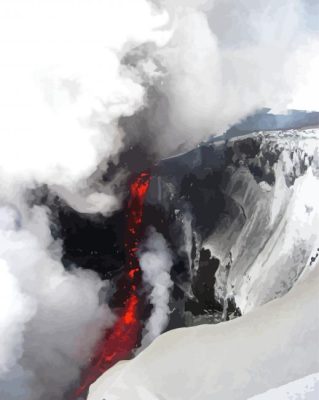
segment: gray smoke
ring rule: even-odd
[[[140,265],[143,273],[143,280],[149,292],[149,298],[150,302],[153,306],[152,314],[148,320],[145,328],[142,343],[142,348],[148,345],[158,336],[162,333],[166,326],[168,321],[170,290],[172,287],[173,283],[170,277],[170,270],[173,264],[172,255],[163,236],[151,227],[148,232],[147,238],[140,251],[139,256]]]
[[[276,111],[284,112],[289,108],[319,110],[318,96],[319,82],[316,71],[319,67],[319,19],[318,8],[308,6],[309,1],[299,0],[271,0],[266,2],[259,0],[219,0],[211,1],[189,0],[163,0],[156,3],[169,11],[173,34],[167,45],[150,51],[147,55],[152,58],[155,78],[150,84],[155,85],[156,101],[152,98],[154,91],[150,95],[150,104],[152,109],[148,117],[149,129],[154,133],[155,149],[161,154],[170,154],[193,146],[212,135],[223,133],[226,129],[246,116],[263,107],[269,107]],[[146,63],[148,70],[151,63],[148,57]],[[315,23],[313,12],[318,17]]]
[[[24,215],[19,214],[16,209],[4,205],[0,210],[0,309],[0,330],[1,334],[0,349],[0,387],[1,397],[6,400],[16,400],[61,399],[64,392],[79,376],[80,368],[86,365],[93,347],[102,330],[113,322],[113,317],[107,306],[99,301],[99,292],[107,287],[94,272],[77,269],[66,272],[61,262],[61,249],[58,243],[52,241],[45,209],[40,207],[34,207]]]
[[[150,4],[145,0],[137,0],[133,3],[126,0],[82,0],[78,6],[71,0],[53,2],[49,0],[3,0],[0,5],[1,62],[0,67],[0,130],[1,134],[0,159],[0,176],[2,183],[31,186],[42,184],[65,186],[75,203],[79,204],[79,210],[105,211],[112,203],[112,187],[109,192],[97,189],[95,193],[88,187],[90,177],[101,162],[116,157],[123,147],[123,132],[118,125],[118,118],[132,115],[145,105],[145,89],[139,76],[121,63],[122,57],[133,47],[149,42],[159,45],[167,41],[168,33],[160,29],[168,19],[167,13],[154,13]]]
[[[40,0],[5,0],[0,2],[0,88],[0,297],[0,398],[6,400],[61,400],[64,394],[79,378],[80,368],[88,363],[94,347],[103,329],[111,324],[114,318],[101,296],[108,288],[96,274],[75,268],[67,272],[61,263],[62,245],[51,237],[48,209],[32,206],[26,194],[32,189],[45,184],[80,212],[103,212],[107,214],[119,206],[119,200],[114,196],[112,184],[107,188],[98,183],[97,170],[120,152],[123,146],[123,132],[118,125],[119,117],[132,115],[144,105],[145,90],[139,77],[121,63],[122,56],[133,47],[149,41],[159,45],[167,40],[167,32],[159,29],[168,19],[167,13],[154,13],[150,4],[145,0],[81,0],[81,2]]]

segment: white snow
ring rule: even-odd
[[[256,396],[250,398],[249,400],[303,400],[317,400],[319,397],[319,372],[294,381],[282,386],[275,388]]]
[[[318,305],[319,269],[315,268],[285,296],[260,307],[238,319],[215,325],[205,325],[174,330],[162,335],[134,359],[117,365],[105,374],[91,386],[88,400],[210,400],[214,399],[227,400],[244,400],[313,374],[319,371],[319,351],[318,340],[319,336]],[[295,384],[290,387],[294,392]]]
[[[319,136],[319,129],[310,129],[295,131],[259,133],[262,143],[260,154],[256,156],[255,161],[266,152],[275,153],[279,148],[281,153],[278,162],[274,164],[275,184],[271,186],[264,182],[257,183],[246,165],[233,172],[224,192],[241,207],[245,215],[245,223],[243,215],[236,218],[228,224],[221,224],[203,244],[216,257],[221,260],[222,267],[217,271],[215,290],[220,297],[224,297],[226,288],[227,295],[234,296],[237,306],[245,313],[287,293],[304,273],[310,268],[311,257],[315,256],[319,247],[319,233],[318,229],[319,219],[319,164],[318,160]],[[230,252],[232,256],[232,264],[229,275],[225,267],[229,261],[228,256]],[[302,165],[309,165],[310,157],[314,157],[306,172],[302,171]],[[287,187],[286,180],[291,180]]]

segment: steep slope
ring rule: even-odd
[[[319,129],[259,132],[226,141],[221,141],[202,145],[188,153],[162,161],[154,171],[147,200],[148,204],[159,210],[169,226],[166,236],[185,266],[180,274],[176,273],[174,277],[176,285],[184,291],[184,306],[179,299],[177,306],[172,298],[172,304],[184,319],[185,325],[192,325],[204,321],[217,322],[251,310],[287,293],[303,273],[311,268],[319,252],[319,234],[317,230],[319,219],[319,155]]]

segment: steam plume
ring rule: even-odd
[[[144,104],[144,89],[138,76],[120,63],[123,54],[132,47],[148,41],[160,44],[166,40],[167,33],[159,29],[167,20],[166,13],[154,13],[148,1],[106,0],[59,1],[41,0],[3,0],[0,5],[0,34],[1,38],[0,89],[0,272],[1,276],[0,355],[0,395],[7,400],[60,400],[79,375],[80,369],[87,361],[102,329],[111,324],[113,318],[108,308],[99,299],[101,290],[106,286],[95,274],[80,270],[65,271],[61,262],[61,246],[51,238],[47,211],[43,208],[30,206],[26,199],[26,190],[44,184],[51,186],[75,208],[81,211],[95,212],[100,211],[108,212],[116,206],[112,190],[91,187],[90,177],[103,160],[109,160],[121,150],[123,133],[117,123],[119,117],[131,115]]]
[[[130,2],[126,0],[84,0],[77,2],[70,0],[52,2],[48,0],[3,0],[0,6],[1,63],[0,68],[0,129],[2,141],[0,151],[0,177],[7,182],[19,184],[27,182],[29,186],[35,183],[64,185],[70,190],[81,192],[87,185],[86,179],[93,173],[101,159],[109,159],[121,150],[123,133],[117,126],[118,117],[131,115],[143,105],[145,91],[138,76],[121,64],[121,58],[130,48],[150,40],[158,44],[164,43],[168,33],[159,29],[168,20],[165,13],[153,13],[150,4],[145,0]],[[103,192],[96,203],[103,209]],[[109,196],[105,196],[106,207],[110,202]]]
[[[223,133],[231,125],[258,109],[268,107],[281,112],[293,107],[311,110],[319,110],[318,96],[319,82],[316,72],[319,60],[319,26],[311,20],[311,14],[319,10],[307,7],[309,0],[271,0],[266,2],[258,0],[172,1],[163,1],[159,3],[169,11],[173,30],[173,36],[167,45],[154,51],[152,56],[163,72],[161,77],[154,82],[160,98],[153,103],[153,108],[149,120],[150,127],[155,133],[156,149],[165,154],[175,153],[178,148],[191,147],[211,135]]]
[[[15,399],[34,400],[45,398],[52,399],[61,399],[63,393],[78,376],[80,367],[85,364],[102,328],[111,324],[113,318],[107,306],[100,303],[98,295],[101,289],[106,287],[94,273],[82,270],[66,271],[59,260],[61,256],[58,242],[53,243],[48,227],[47,218],[44,208],[36,207],[29,211],[29,217],[19,215],[13,208],[4,207],[0,209],[0,286],[1,299],[0,326],[1,337],[0,348],[0,394],[7,400]],[[42,233],[41,240],[36,236],[35,229]]]
[[[142,347],[146,346],[152,342],[165,329],[168,319],[170,290],[173,284],[170,275],[170,270],[173,264],[171,253],[163,236],[153,228],[149,228],[148,236],[141,250],[139,257],[140,265],[143,272],[143,279],[150,291],[150,301],[153,306],[153,310],[145,328],[145,332],[142,343]]]

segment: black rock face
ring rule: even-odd
[[[172,296],[172,309],[178,301],[178,319],[189,325],[205,322],[218,322],[222,320],[239,316],[241,312],[232,293],[238,283],[231,284],[235,272],[233,264],[237,264],[247,257],[247,269],[267,241],[271,231],[266,229],[271,211],[266,205],[272,198],[277,176],[282,176],[284,181],[284,190],[290,187],[298,176],[305,174],[312,161],[312,157],[300,150],[298,139],[294,145],[295,138],[294,133],[274,132],[254,134],[225,141],[203,144],[190,152],[161,161],[153,171],[151,184],[147,197],[148,206],[160,214],[165,226],[163,232],[158,224],[157,229],[162,232],[174,250],[177,260],[172,272],[172,278],[177,286],[184,292],[184,298]],[[254,231],[249,232],[251,250],[247,256],[247,243],[243,242],[242,249],[236,249],[237,254],[234,261],[232,251],[248,224],[255,224]],[[286,165],[283,159],[292,150],[295,166],[289,171],[284,171]],[[191,219],[191,238],[185,238],[185,220]],[[245,266],[241,266],[237,276],[244,274]],[[152,218],[144,222],[152,225]],[[261,208],[262,212],[256,213],[256,208]],[[176,311],[170,318],[176,318]],[[260,216],[260,223],[256,220]]]
[[[63,247],[64,251],[63,262],[66,267],[73,266],[94,270],[104,279],[110,279],[120,273],[123,266],[125,257],[124,244],[125,220],[123,211],[115,213],[107,220],[101,216],[92,216],[80,214],[71,209],[63,208],[59,210],[60,233],[63,238]]]

